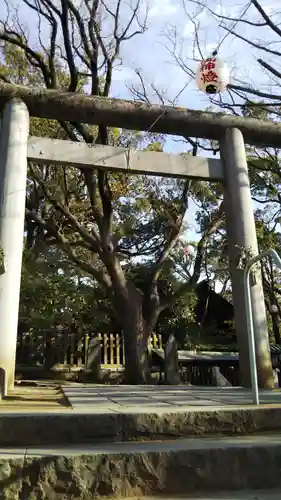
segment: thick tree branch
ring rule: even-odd
[[[71,40],[69,32],[69,9],[68,0],[61,0],[62,9],[61,20],[61,25],[63,34],[64,44],[70,75],[70,83],[68,89],[69,92],[73,92],[76,90],[78,82],[78,74],[75,63],[72,49],[71,44]]]
[[[271,73],[278,78],[281,78],[281,72],[280,72],[273,67],[273,66],[259,58],[258,60],[257,58],[258,63],[264,68],[266,69]]]
[[[25,40],[22,39],[22,37],[12,30],[8,30],[4,28],[2,32],[0,32],[0,39],[18,47],[24,50],[27,58],[30,62],[32,64],[40,69],[42,73],[46,87],[50,88],[51,75],[49,69],[45,63],[43,57],[35,51],[30,48]]]
[[[259,97],[264,98],[275,100],[281,100],[281,94],[278,94],[260,91],[256,89],[249,87],[239,86],[241,85],[230,84],[227,88],[231,89],[244,92],[248,94],[251,94]],[[240,105],[243,106],[244,104]],[[274,105],[274,103],[271,104]]]
[[[100,241],[97,233],[92,230],[92,235],[88,232],[86,228],[81,225],[76,217],[70,212],[69,208],[58,201],[48,188],[45,182],[35,173],[34,169],[32,169],[32,175],[40,185],[47,199],[51,202],[53,206],[63,214],[67,219],[71,225],[74,230],[82,237],[91,248],[94,252],[100,253]]]
[[[204,256],[206,245],[211,235],[215,233],[221,226],[224,220],[224,202],[221,202],[220,206],[217,213],[212,220],[208,223],[207,227],[202,237],[197,246],[197,250],[194,264],[194,268],[193,273],[190,280],[190,284],[194,287],[197,283],[200,277],[201,272],[202,268],[202,263]]]
[[[268,16],[257,0],[252,0],[252,4],[254,5],[265,21],[266,25],[268,25],[280,38],[281,36],[281,31],[279,27],[274,23],[273,23],[272,19]]]
[[[75,49],[86,66],[88,66],[91,72],[92,85],[91,92],[92,95],[99,95],[99,89],[98,66],[98,44],[96,39],[91,32],[90,39],[92,46],[91,48],[88,37],[86,32],[85,25],[80,14],[78,10],[74,5],[72,1],[69,0],[69,7],[75,18],[79,31],[82,43],[86,56],[81,55],[81,53],[77,48]],[[94,23],[97,8],[98,4],[98,0],[92,3],[93,4],[89,22],[88,23],[88,28],[91,29],[91,23]]]
[[[187,180],[184,185],[181,203],[181,210],[179,214],[174,218],[172,218],[170,231],[163,249],[153,268],[151,276],[151,284],[155,283],[158,279],[162,271],[163,266],[165,263],[171,251],[175,245],[178,239],[186,212],[188,205],[188,196],[191,184],[191,180]]]
[[[104,272],[97,270],[96,266],[93,265],[81,260],[76,253],[71,247],[71,244],[59,230],[55,225],[51,224],[46,221],[37,213],[33,211],[26,209],[26,217],[34,221],[38,226],[42,228],[48,232],[48,234],[52,235],[62,249],[75,264],[81,269],[91,276],[93,276],[101,285],[107,289],[111,287],[111,282],[108,276]]]
[[[204,256],[206,245],[210,236],[214,234],[218,230],[222,224],[224,220],[224,204],[223,201],[220,205],[216,215],[208,224],[206,229],[200,241],[198,242],[196,255],[195,257],[193,273],[192,272],[191,278],[180,286],[174,295],[161,303],[161,310],[164,310],[167,306],[171,307],[182,296],[193,293],[195,287],[199,279],[202,268],[202,264]]]

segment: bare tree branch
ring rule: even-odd
[[[277,77],[277,78],[281,78],[281,72],[280,72],[274,68],[273,67],[273,66],[259,58],[257,60],[262,67],[266,69],[271,73]]]
[[[252,0],[252,4],[254,5],[265,21],[265,24],[269,26],[280,38],[281,36],[281,31],[279,27],[274,23],[273,23],[272,19],[268,16],[257,0]]]
[[[241,40],[255,48],[270,54],[275,55],[281,57],[281,52],[274,50],[270,49],[267,47],[263,45],[257,43],[253,41],[249,38],[247,38],[238,33],[233,30],[226,27],[227,26],[223,26],[221,27],[229,33],[233,35],[237,38]]]

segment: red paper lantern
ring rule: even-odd
[[[202,61],[199,66],[196,75],[196,82],[199,89],[204,92],[208,94],[215,94],[224,91],[229,83],[229,70],[224,61],[216,56],[213,56]]]

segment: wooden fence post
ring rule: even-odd
[[[116,337],[116,362],[118,367],[122,366],[121,365],[121,354],[120,350],[121,350],[120,340],[120,336],[117,332]]]
[[[103,342],[104,358],[104,366],[108,365],[108,335],[105,333],[103,336]]]
[[[84,340],[84,365],[86,368],[87,364],[88,356],[89,340],[89,334],[86,334]]]
[[[114,361],[115,356],[114,355],[115,342],[114,341],[114,335],[111,333],[109,336],[109,363],[110,365],[114,365],[115,364]]]

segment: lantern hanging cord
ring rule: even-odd
[[[242,12],[238,19],[235,21],[230,29],[227,29],[227,33],[226,34],[219,43],[217,48],[212,52],[212,56],[214,57],[218,55],[219,50],[223,43],[230,34],[232,34],[233,31],[237,25],[243,18],[244,16],[248,11],[252,3],[252,1],[250,0],[250,1]]]
[[[148,133],[152,131],[153,128],[159,120],[163,117],[166,112],[166,109],[164,109],[148,128],[144,131],[144,133]],[[133,138],[129,139],[126,147],[127,149],[127,153],[126,157],[127,163],[127,168],[129,171],[130,167],[130,155],[132,147],[132,139]],[[119,153],[115,153],[114,156],[121,155],[125,154],[122,147],[121,151]],[[111,157],[110,155],[109,157],[105,157],[99,158],[98,162],[99,161],[103,161]],[[89,146],[87,147],[92,147],[96,145],[95,143],[85,143]],[[0,275],[1,273],[1,246],[0,248]],[[117,145],[117,147],[121,145],[120,141]]]
[[[148,128],[148,129],[143,132],[148,133],[149,133],[155,125],[164,115],[166,111],[165,108],[160,114]],[[131,144],[130,142],[128,146],[127,163],[127,168],[129,171],[130,167],[130,158],[131,148]]]

